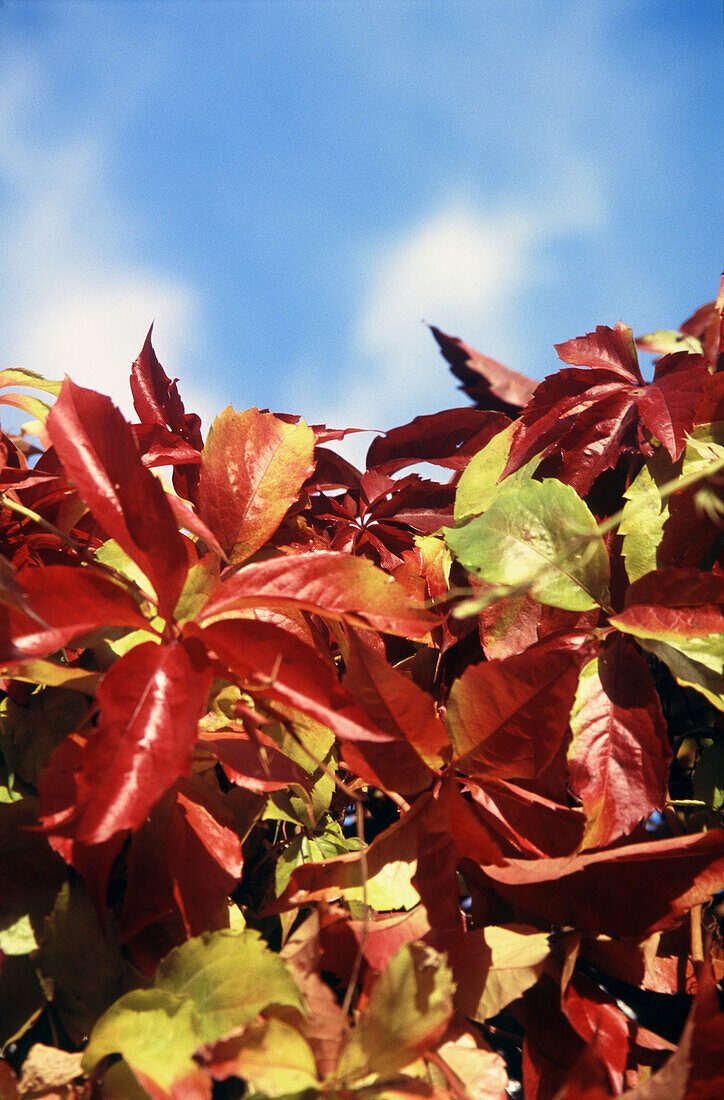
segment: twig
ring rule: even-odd
[[[690,944],[691,956],[695,972],[698,973],[703,965],[704,961],[703,937],[702,932],[702,905],[699,904],[692,907],[689,913],[690,929]]]
[[[362,962],[369,924],[367,901],[367,883],[368,873],[367,854],[364,835],[364,827],[362,803],[359,799],[356,803],[356,825],[357,835],[360,846],[360,866],[362,881],[363,919],[357,951],[341,1010],[347,1019]]]

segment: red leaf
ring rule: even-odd
[[[449,746],[447,730],[437,714],[432,698],[411,679],[389,664],[387,660],[350,633],[348,637],[349,650],[344,683],[379,728],[386,730],[398,739],[406,741],[430,769],[442,767],[442,755]]]
[[[283,949],[283,957],[302,993],[307,1014],[300,1022],[300,1030],[312,1047],[319,1075],[324,1077],[333,1073],[336,1068],[340,1052],[348,1032],[348,1020],[330,987],[321,977],[321,950],[319,913],[315,912],[287,939]]]
[[[567,987],[562,1002],[562,1010],[574,1028],[587,1044],[595,1043],[597,1053],[606,1067],[610,1082],[617,1095],[623,1088],[625,1070],[628,1057],[630,1022],[618,1006],[586,976],[577,973]]]
[[[497,598],[480,611],[478,618],[478,628],[483,652],[488,660],[506,658],[518,654],[538,642],[538,630],[543,606],[525,593],[514,596]],[[494,586],[475,577],[470,577],[474,593],[481,594]]]
[[[21,611],[30,610],[25,592],[18,581],[13,567],[4,556],[0,556],[0,604]]]
[[[68,836],[52,835],[47,837],[52,848],[83,878],[103,926],[107,920],[106,904],[109,880],[113,866],[125,843],[125,833],[118,833],[101,844],[87,844]],[[53,753],[50,765],[41,772],[38,786],[41,812],[47,828],[56,822],[65,822],[72,815],[76,788],[74,777],[82,757],[85,741],[79,734],[72,734],[59,744]]]
[[[198,466],[201,462],[201,452],[179,436],[158,424],[131,425],[134,436],[138,444],[144,465],[150,468],[169,465]]]
[[[379,745],[368,743],[345,747],[345,762],[358,774],[374,784],[407,796],[428,787],[433,779],[432,769],[439,769],[443,763],[442,752],[450,743],[445,727],[437,715],[432,698],[410,679],[350,633],[344,684],[375,725],[395,738],[394,744]]]
[[[173,895],[182,917],[188,935],[198,935],[206,929],[223,901],[233,890],[241,875],[243,864],[241,841],[235,829],[233,816],[214,803],[199,780],[180,782],[168,832],[166,862],[173,889]]]
[[[619,837],[628,834],[654,811],[661,808],[666,797],[670,754],[666,724],[650,671],[645,660],[628,640],[618,636],[583,674],[571,719],[573,740],[568,752],[570,784],[573,792],[581,800],[587,821],[584,843],[585,848],[605,847]]]
[[[708,375],[705,369],[703,357],[682,353],[667,356],[657,364],[656,377],[635,399],[642,420],[647,429],[663,444],[673,461],[677,461],[685,448],[686,436],[693,423],[694,413],[704,382]]]
[[[188,568],[186,547],[160,482],[143,464],[131,429],[109,398],[78,386],[66,379],[57,400],[48,417],[47,430],[68,476],[107,535],[116,540],[150,580],[158,597],[160,615],[166,619],[171,615],[184,583]]]
[[[224,561],[228,561],[222,547],[213,533],[197,514],[192,506],[180,497],[169,493],[167,499],[179,529],[190,532],[199,538]]]
[[[414,638],[423,636],[436,625],[436,620],[431,614],[412,602],[400,586],[371,562],[342,553],[321,551],[312,553],[286,556],[248,565],[222,583],[202,609],[198,617],[202,622],[248,608],[269,607],[309,610],[330,618],[342,618],[358,626],[371,626],[378,630]]]
[[[693,906],[708,902],[712,894],[724,888],[724,830],[715,829],[708,832],[556,859],[510,860],[504,866],[483,866],[484,879],[513,904],[550,922],[615,937],[642,938],[654,931],[673,927]]]
[[[199,646],[187,641],[161,646],[151,642],[138,645],[117,661],[107,673],[96,695],[100,710],[98,725],[82,755],[74,777],[77,789],[74,814],[62,831],[67,833],[68,825],[77,840],[98,844],[124,829],[137,829],[157,800],[190,766],[192,750],[197,737],[199,720],[205,709],[212,675]],[[47,821],[48,831],[54,831],[55,821]],[[55,752],[48,767],[53,770]]]
[[[706,962],[699,972],[699,987],[678,1047],[661,1069],[631,1091],[624,1093],[625,1100],[711,1100],[724,1094],[724,1064],[721,1059],[724,1046],[724,1014],[710,967]]]
[[[511,1005],[509,1011],[524,1028],[522,1079],[525,1097],[536,1100],[558,1100],[558,1090],[564,1084],[570,1067],[574,1065],[585,1049],[584,1042],[560,1010],[561,994],[559,984],[544,973],[536,984],[525,992],[523,997]],[[603,1095],[595,1093],[589,1100],[603,1100]],[[568,1100],[582,1100],[575,1092]]]
[[[235,785],[260,794],[270,791],[283,789],[293,783],[308,789],[310,782],[306,773],[272,744],[265,741],[258,747],[244,734],[222,729],[207,736],[202,735],[201,744],[219,760],[229,781]]]
[[[587,493],[598,475],[616,465],[623,451],[652,452],[642,430],[644,426],[665,445],[672,458],[678,458],[684,446],[686,432],[692,428],[698,396],[708,376],[702,357],[681,352],[667,358],[652,384],[646,385],[641,377],[631,330],[620,323],[613,330],[601,325],[589,335],[557,346],[562,360],[592,369],[565,368],[543,380],[520,417],[503,476],[514,472],[535,456],[551,459],[549,473],[574,486],[581,495]]]
[[[563,369],[542,381],[522,415],[515,433],[503,477],[515,471],[534,457],[559,456],[560,469],[555,472],[559,478],[574,486],[580,494],[586,493],[598,475],[616,464],[623,448],[636,446],[636,415],[628,387],[612,376],[573,369]]]
[[[630,633],[653,638],[684,638],[705,636],[724,632],[724,576],[695,569],[683,569],[668,567],[644,575],[627,589],[624,611],[612,617],[611,623]]]
[[[303,423],[296,425],[288,424],[271,414],[252,408],[237,414],[229,407],[214,421],[204,449],[198,491],[199,515],[215,534],[234,563],[244,561],[263,545],[278,528],[290,506],[297,500],[303,484],[313,470],[314,432]]]
[[[724,1091],[724,1068],[721,1055],[724,1048],[724,1011],[709,965],[705,963],[698,975],[699,987],[687,1030],[690,1037],[690,1052],[689,1057],[690,1071],[685,1100],[705,1100]],[[685,1035],[682,1045],[687,1044]]]
[[[28,606],[32,609],[34,617],[0,606],[0,621],[3,625],[0,658],[3,663],[29,656],[44,656],[101,627],[124,626],[135,629],[149,629],[149,624],[141,614],[135,601],[125,589],[114,583],[104,574],[89,567],[55,565],[24,569],[19,575]]]
[[[563,856],[578,849],[583,833],[584,821],[582,811],[555,802],[541,795],[505,781],[496,780],[480,786],[472,780],[469,785],[472,797],[483,817],[497,835],[508,840],[513,850],[509,854],[526,853],[537,856]]]
[[[721,535],[721,525],[718,514],[712,509],[702,510],[699,504],[699,494],[702,489],[708,489],[722,500],[720,476],[713,475],[672,495],[669,500],[669,517],[664,521],[663,536],[657,551],[657,559],[661,564],[682,567],[698,567],[716,545]],[[721,415],[724,420],[724,408]]]
[[[463,470],[472,456],[484,447],[494,435],[505,428],[509,421],[502,413],[488,412],[466,407],[417,417],[408,424],[391,430],[373,440],[367,454],[367,466],[387,475],[406,466],[423,461],[454,470]]]
[[[261,693],[262,699],[288,707],[310,716],[329,728],[341,739],[390,742],[392,736],[374,727],[370,720],[354,703],[348,691],[340,684],[332,667],[323,660],[316,651],[288,632],[272,624],[253,620],[234,620],[218,622],[202,630],[189,624],[188,632],[199,637],[238,678],[244,689],[252,694]]]
[[[619,321],[614,329],[604,326],[597,326],[596,331],[555,346],[560,359],[564,362],[583,366],[609,372],[640,385],[644,383],[639,368],[635,343],[631,329]]]
[[[197,466],[203,446],[201,431],[201,420],[197,414],[186,413],[175,382],[167,377],[155,354],[151,341],[153,325],[151,326],[140,354],[132,365],[130,383],[135,408],[142,424],[165,426],[176,436],[185,442],[190,452],[187,463],[180,459],[173,464],[181,467],[174,469],[173,481],[176,491],[187,499],[194,499],[199,473]]]
[[[195,414],[186,413],[175,382],[168,378],[158,360],[151,342],[153,325],[151,325],[140,354],[132,366],[130,384],[136,411],[142,423],[164,425],[196,449],[201,450],[203,443],[200,430],[200,418]]]
[[[454,684],[450,692],[446,716],[457,767],[471,775],[499,778],[535,778],[552,760],[560,748],[568,730],[570,710],[575,694],[581,656],[574,650],[544,643],[521,654],[469,667]]]
[[[479,409],[499,411],[513,417],[528,403],[537,384],[534,380],[508,368],[468,346],[458,338],[447,335],[433,325],[429,327],[453,373],[462,383],[460,388],[475,401]]]

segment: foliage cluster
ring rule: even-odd
[[[361,472],[329,446],[346,433],[253,409],[220,413],[205,440],[147,340],[131,372],[137,423],[128,423],[107,396],[17,370],[0,374],[0,385],[45,391],[55,402],[7,389],[3,399],[32,413],[42,447],[2,435],[0,631],[0,1096],[173,1100],[209,1097],[488,1100],[524,1093],[527,1100],[703,1100],[724,1094],[724,1019],[716,984],[724,975],[716,894],[724,889],[724,430],[723,284],[718,296],[679,328],[638,339],[620,322],[557,347],[564,366],[537,385],[434,328],[433,335],[473,404],[419,418],[374,439]],[[641,374],[636,345],[658,357],[649,383]],[[173,469],[173,492],[157,475],[156,466]],[[439,482],[419,473],[422,462],[439,469]]]

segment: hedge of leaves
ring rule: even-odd
[[[373,439],[361,472],[332,446],[347,433],[254,409],[221,412],[205,440],[147,341],[131,372],[135,423],[97,392],[12,369],[0,374],[0,385],[46,392],[53,404],[14,389],[2,398],[36,416],[35,438],[2,436],[0,598],[0,1096],[186,1100],[287,1097],[592,1100],[623,1094],[639,1100],[711,1100],[724,1094],[724,1020],[718,988],[724,964],[716,895],[724,887],[724,422],[723,283],[719,295],[679,328],[638,339],[621,322],[557,346],[563,366],[537,385],[434,328],[433,334],[472,405],[422,417]],[[652,381],[644,382],[635,345],[657,357]],[[173,492],[153,470],[172,467]],[[420,474],[421,462],[437,467],[439,481]]]

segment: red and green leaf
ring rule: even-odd
[[[303,423],[289,424],[269,413],[253,408],[237,414],[229,407],[214,420],[204,449],[198,488],[199,515],[216,536],[233,563],[243,562],[258,550],[276,531],[289,508],[298,498],[303,484],[313,470],[315,433]]]

